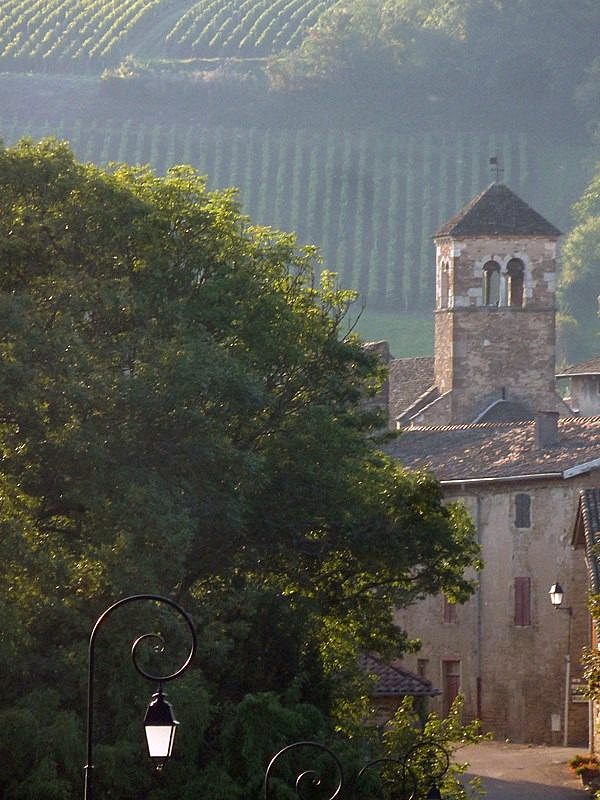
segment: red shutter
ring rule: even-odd
[[[514,590],[515,606],[514,623],[518,626],[527,626],[531,625],[531,581],[529,577],[518,577],[514,579]]]
[[[453,703],[460,691],[460,661],[444,661],[442,666],[443,668],[443,715],[447,716]]]

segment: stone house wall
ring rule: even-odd
[[[461,492],[447,490],[447,499],[461,499],[469,508],[477,527],[485,566],[478,579],[478,589],[468,603],[456,609],[456,622],[444,622],[444,600],[440,597],[429,598],[410,609],[398,611],[398,623],[423,642],[420,651],[405,657],[404,664],[408,670],[419,671],[436,686],[446,692],[445,664],[459,664],[461,694],[465,695],[465,717],[478,719],[498,738],[537,743],[562,743],[562,733],[552,733],[551,716],[557,714],[562,727],[564,716],[565,659],[570,615],[552,608],[548,595],[549,586],[559,579],[565,591],[564,605],[573,607],[571,635],[571,677],[582,677],[580,650],[589,643],[590,620],[587,608],[587,578],[583,555],[570,549],[570,539],[578,503],[579,487],[598,485],[599,471],[578,479],[465,485]],[[588,703],[569,703],[569,744],[586,747],[588,734]],[[530,580],[530,625],[515,625],[515,578]],[[524,494],[530,497],[531,528],[516,527],[516,496]],[[433,699],[431,708],[443,714],[445,697]]]
[[[600,375],[575,375],[570,378],[571,384],[570,401],[582,416],[595,416],[600,415]]]

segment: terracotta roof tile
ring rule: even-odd
[[[600,357],[586,362],[578,363],[565,368],[557,377],[580,375],[589,375],[600,374]]]
[[[395,664],[386,664],[374,656],[370,655],[363,655],[360,660],[362,668],[370,674],[375,675],[378,679],[373,692],[373,696],[435,696],[441,694],[440,690],[434,687],[430,682]]]
[[[390,420],[393,420],[408,407],[433,384],[434,376],[434,357],[416,357],[414,358],[393,359],[388,363],[390,391],[390,405],[389,410]]]
[[[600,589],[600,566],[597,553],[600,540],[600,489],[593,488],[580,491],[580,509],[583,522],[585,541],[586,561],[590,578],[591,590],[597,593]]]
[[[492,404],[478,417],[478,421],[483,422],[503,422],[527,420],[531,420],[532,416],[531,409],[523,403],[506,400],[498,400]]]
[[[385,449],[410,469],[423,469],[431,471],[442,481],[479,480],[486,478],[507,478],[515,476],[560,473],[600,458],[600,417],[571,417],[558,419],[558,442],[541,450],[536,446],[535,421],[511,422],[490,422],[473,424],[410,428],[404,431]]]
[[[472,236],[495,235],[518,236],[541,236],[557,238],[561,235],[560,231],[503,184],[492,184],[472,200],[434,234],[434,238],[445,236]]]

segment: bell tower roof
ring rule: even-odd
[[[433,238],[463,236],[470,237],[493,236],[542,236],[556,239],[561,235],[560,231],[503,184],[493,183],[473,199],[435,233]]]

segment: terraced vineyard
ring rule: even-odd
[[[344,286],[357,288],[371,309],[387,310],[430,311],[433,301],[434,257],[431,234],[438,226],[491,181],[488,164],[488,155],[499,154],[505,169],[505,181],[555,223],[563,226],[570,197],[575,198],[585,183],[586,175],[576,176],[578,153],[561,166],[553,154],[554,172],[561,182],[560,188],[545,185],[548,154],[530,145],[525,135],[481,137],[473,134],[406,136],[371,131],[359,133],[319,132],[305,130],[204,128],[198,125],[153,125],[81,121],[51,129],[30,129],[25,119],[0,118],[0,136],[8,144],[27,133],[36,137],[49,133],[70,140],[79,159],[103,164],[111,160],[151,164],[160,173],[175,163],[188,163],[209,176],[210,187],[240,186],[240,201],[255,222],[298,232],[300,242],[319,244],[327,267],[337,271]],[[561,210],[551,204],[560,196]],[[597,148],[589,159],[598,158]],[[568,175],[574,182],[570,191]]]
[[[87,70],[116,64],[129,53],[148,58],[188,59],[218,57],[264,57],[299,43],[304,33],[335,0],[2,0],[0,7],[0,69],[57,69]]]

